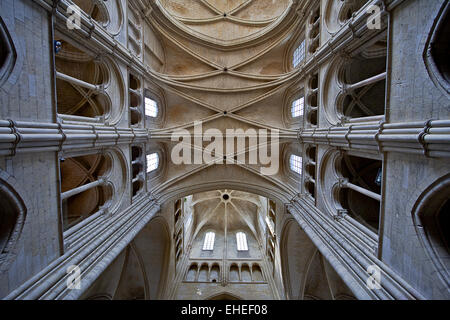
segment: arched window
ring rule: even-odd
[[[203,251],[212,251],[214,250],[215,234],[214,232],[207,232],[205,236],[203,248]]]
[[[293,67],[296,68],[305,58],[305,40],[303,40],[294,52],[293,55]]]
[[[159,165],[159,155],[156,153],[152,153],[154,154],[147,155],[146,159],[147,163],[147,173],[149,173],[158,169]]]
[[[301,157],[296,155],[291,155],[290,160],[290,166],[291,170],[299,174],[302,174],[302,168],[303,162]]]
[[[154,100],[148,97],[145,97],[145,115],[150,117],[155,118],[158,116],[158,103]]]
[[[296,118],[304,115],[304,105],[305,99],[303,96],[298,99],[297,99],[292,103],[291,112],[292,118]]]
[[[246,234],[242,232],[238,232],[236,235],[237,246],[237,250],[240,251],[248,251],[248,245],[247,241]]]

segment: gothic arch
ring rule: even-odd
[[[104,27],[110,22],[109,13],[108,15],[108,10],[105,5],[105,4],[100,1],[96,0],[92,1],[80,0],[73,0],[74,3],[83,11],[90,17],[95,21]]]
[[[340,122],[341,116],[336,109],[341,92],[343,88],[342,78],[340,74],[342,67],[347,60],[338,56],[332,60],[327,69],[324,76],[324,80],[322,86],[322,95],[324,115],[329,123],[334,125]]]
[[[161,179],[166,175],[167,171],[167,163],[171,160],[168,158],[168,154],[166,146],[162,143],[150,143],[152,144],[147,144],[147,148],[145,152],[145,155],[149,155],[155,153],[157,153],[159,158],[159,164],[158,168],[154,171],[149,173],[146,173],[147,177],[147,181],[148,180],[150,184],[152,181],[156,181],[159,179]]]
[[[448,97],[450,94],[450,65],[448,61],[449,44],[448,40],[448,36],[450,32],[450,4],[444,1],[430,32],[423,54],[425,65],[430,77],[437,87],[440,88]]]
[[[327,212],[331,215],[335,215],[337,210],[335,209],[340,206],[336,196],[336,185],[339,180],[339,176],[334,164],[338,161],[340,154],[338,151],[332,150],[328,150],[321,158],[318,174],[318,193],[320,193],[321,198],[325,200],[324,202],[324,206]]]
[[[286,298],[296,300],[327,300],[350,299],[355,299],[353,294],[344,282],[322,255],[306,234],[292,218],[285,222],[283,229],[280,248],[281,248],[281,258],[282,276]]]
[[[344,209],[357,221],[377,234],[379,229],[380,215],[381,189],[382,179],[377,183],[378,177],[382,169],[382,163],[381,159],[374,159],[357,155],[345,153],[341,153],[334,163],[339,179],[332,195],[339,204],[337,206],[338,210]],[[365,190],[359,191],[348,187],[347,182]],[[375,199],[377,194],[379,199]]]
[[[358,13],[361,8],[367,3],[367,0],[344,0],[338,1],[332,0],[328,0],[324,11],[325,15],[324,19],[327,30],[330,34],[334,34],[344,25],[350,20],[351,20],[354,15]]]
[[[282,118],[284,126],[289,129],[293,128],[297,129],[303,127],[303,123],[305,115],[305,113],[297,118],[293,118],[291,110],[292,110],[292,103],[297,99],[304,97],[304,106],[306,105],[305,88],[300,84],[294,84],[293,86],[289,87],[286,91],[283,96],[283,109]]]
[[[125,156],[120,148],[112,148],[105,150],[92,150],[89,152],[77,151],[79,152],[64,152],[61,158],[61,167],[62,195],[66,203],[66,214],[70,215],[71,209],[75,209],[74,214],[81,214],[80,219],[83,220],[96,212],[95,209],[104,209],[113,214],[119,209],[124,198],[128,180],[130,167],[127,163]],[[101,182],[99,185],[89,189],[71,194],[71,192],[84,186],[88,183],[94,183]],[[95,211],[89,213],[82,210],[82,208],[90,208]],[[99,201],[96,203],[90,201],[93,195]],[[66,227],[75,226],[67,223]],[[84,202],[89,200],[89,204]]]
[[[378,233],[379,216],[382,179],[379,186],[375,184],[383,164],[380,157],[362,153],[332,150],[328,150],[322,157],[319,170],[319,191],[323,200],[324,198],[324,205],[330,215],[335,217],[340,211],[345,211],[361,225],[369,229],[374,233]]]
[[[2,18],[0,16],[0,86],[7,79],[12,70],[14,66],[15,60],[15,49],[12,43]]]
[[[62,42],[62,49],[55,55],[55,64],[57,81],[58,109],[58,116],[65,122],[82,122],[103,123],[107,125],[113,125],[118,123],[126,110],[125,105],[125,86],[122,73],[120,69],[114,61],[109,57],[100,55],[85,48],[81,45],[69,39],[60,32],[56,32],[55,39]]]
[[[124,17],[123,18],[124,12],[121,0],[106,1],[94,0],[74,0],[73,2],[89,17],[93,19],[97,23],[108,31],[112,35],[118,35],[122,29],[123,25]]]
[[[240,297],[230,293],[226,292],[218,294],[217,294],[207,298],[204,300],[244,300],[244,299]]]
[[[98,211],[111,199],[113,194],[111,186],[105,183],[89,189],[73,194],[69,193],[70,191],[77,190],[83,186],[94,183],[111,175],[112,159],[110,156],[99,153],[94,154],[74,157],[69,157],[61,160],[60,164],[61,176],[61,192],[63,207],[63,223],[64,231],[68,230]]]
[[[199,267],[197,262],[195,262],[190,264],[188,269],[186,273],[185,280],[187,282],[196,282],[197,278],[197,275]]]
[[[306,37],[305,28],[304,24],[297,25],[297,29],[293,35],[288,46],[286,48],[284,54],[284,62],[283,64],[286,71],[291,71],[295,69],[293,66],[293,56],[294,52],[300,44],[304,41],[306,42]],[[306,59],[306,43],[305,46],[305,55],[303,61],[299,64],[302,64]]]
[[[15,254],[15,249],[22,232],[27,214],[27,209],[22,199],[19,195],[7,181],[0,179],[0,206],[2,213],[0,216],[0,271],[6,270],[9,264],[12,260]]]
[[[385,115],[385,97],[386,75],[386,47],[383,51],[382,42],[373,45],[373,48],[368,48],[360,55],[347,60],[342,64],[341,68],[338,72],[339,80],[343,87],[335,104],[338,114],[346,121],[354,118],[375,117]],[[377,80],[371,81],[369,80],[379,76]],[[366,81],[370,81],[363,85],[358,85]]]
[[[146,127],[150,129],[154,129],[161,128],[164,126],[166,120],[166,116],[167,104],[165,94],[163,90],[157,86],[152,83],[147,83],[146,81],[144,89],[144,99],[147,97],[155,100],[158,104],[158,113],[157,118],[145,117]]]
[[[449,276],[450,262],[449,224],[450,192],[450,175],[446,175],[433,183],[422,193],[412,209],[412,217],[415,229],[421,243],[428,256],[429,256],[440,278],[446,288],[450,287],[450,274]]]
[[[165,218],[161,217],[156,217],[149,222],[149,223],[139,234],[133,241],[135,243],[136,247],[142,254],[149,283],[149,291],[151,299],[159,299],[164,296],[166,288],[166,284],[169,272],[168,268],[171,248],[171,239],[169,230],[170,230]]]
[[[143,260],[142,254],[137,249],[133,240],[125,251],[125,258],[122,271],[120,275],[120,279],[114,295],[115,300],[150,300],[149,283]]]
[[[157,216],[150,221],[136,236],[133,240],[104,271],[83,295],[89,300],[154,300],[161,299],[166,294],[169,263],[171,247],[168,224],[162,216]]]
[[[9,21],[0,17],[0,88],[8,92],[11,87],[15,84],[19,77],[23,64],[23,53],[21,44],[14,31],[14,27],[9,25]]]
[[[232,190],[236,190],[260,195],[271,199],[275,199],[283,203],[288,203],[295,194],[290,194],[284,190],[276,188],[269,188],[259,184],[246,183],[242,183],[238,181],[230,180],[217,180],[217,181],[205,183],[199,182],[187,186],[169,190],[160,195],[158,201],[164,202],[169,201],[174,201],[174,200],[198,193],[223,189]],[[156,197],[157,194],[153,193]]]
[[[303,161],[303,146],[297,143],[292,143],[288,144],[285,144],[282,150],[282,165],[280,169],[284,174],[284,175],[290,179],[293,183],[298,185],[301,180],[303,176],[303,171],[300,175],[296,172],[292,171],[290,164],[290,159],[292,155],[295,155],[301,157]]]
[[[301,292],[303,291],[304,282],[303,278],[306,273],[305,267],[310,256],[317,250],[309,238],[301,229],[294,219],[288,219],[284,225],[282,231],[280,246],[280,251],[282,272],[282,276],[285,292],[286,299],[301,300],[302,298]]]

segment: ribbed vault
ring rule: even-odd
[[[270,140],[272,131],[279,133],[280,139],[276,146],[281,151],[298,132],[283,122],[284,100],[286,89],[295,85],[299,80],[299,70],[291,68],[287,57],[298,28],[295,9],[290,1],[211,1],[190,1],[164,0],[151,3],[152,12],[148,20],[157,34],[165,51],[163,67],[149,70],[156,84],[164,91],[166,103],[166,118],[164,124],[150,131],[151,138],[165,144],[170,155],[177,142],[171,141],[172,135],[182,130],[193,135],[195,122],[201,122],[203,132],[215,128],[225,136],[227,129],[256,130],[267,130]],[[255,183],[259,180],[284,190],[292,195],[296,194],[296,183],[282,174],[283,164],[281,152],[277,160],[280,164],[278,173],[271,175],[261,175],[261,162],[250,164],[249,153],[256,147],[268,144],[260,139],[256,145],[250,146],[248,141],[244,150],[225,150],[220,154],[213,154],[212,161],[189,165],[172,165],[169,161],[167,173],[157,188],[152,190],[156,196],[165,194],[185,180],[194,185],[197,178],[207,182],[212,174],[215,180],[224,167],[228,176],[248,175],[247,183]],[[210,142],[196,143],[191,139],[187,144],[202,152]]]

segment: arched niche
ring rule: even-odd
[[[21,234],[25,220],[27,212],[26,206],[19,195],[15,191],[6,181],[0,179],[0,267],[2,271],[6,268],[9,261],[14,253],[14,249]]]
[[[220,270],[220,266],[218,264],[214,264],[211,269],[210,276],[210,281],[216,283],[214,282],[219,282],[221,281]]]
[[[428,72],[433,81],[439,89],[440,87],[448,96],[450,93],[450,63],[448,57],[448,52],[450,52],[450,44],[449,40],[450,30],[450,5],[448,1],[444,1],[444,3],[440,10],[429,36],[424,52],[424,57]]]
[[[75,190],[79,190],[85,186],[97,182],[110,174],[113,160],[110,156],[99,153],[88,155],[65,158],[60,161],[61,181],[61,190],[63,201],[63,225],[65,232],[69,229],[100,210],[112,196],[113,191],[109,185],[103,184],[72,194],[68,193]]]
[[[360,87],[352,88],[358,84],[369,79],[386,72],[386,48],[382,51],[382,56],[369,57],[361,55],[345,61],[341,67],[339,73],[340,81],[344,87],[349,89],[343,91],[337,100],[337,112],[348,119],[368,117],[380,116],[385,114],[385,92],[386,82],[385,78]],[[368,48],[367,52],[371,52]]]
[[[114,61],[95,52],[91,52],[77,44],[59,32],[55,32],[55,40],[62,42],[61,50],[55,56],[57,103],[57,111],[60,118],[66,122],[81,122],[115,124],[120,120],[124,111],[125,93],[125,86],[121,71]]]
[[[412,216],[416,232],[425,250],[437,271],[438,275],[446,288],[450,287],[450,277],[449,273],[450,267],[450,174],[438,180],[425,190],[419,198],[413,208],[412,212]]]
[[[198,267],[197,263],[192,263],[194,264],[191,264],[186,275],[185,280],[189,282],[195,282],[197,278]]]
[[[316,159],[317,147],[313,145],[310,145],[306,147],[305,158],[303,162],[305,167],[304,182],[304,191],[308,194],[315,199],[316,197],[316,173],[317,163]]]
[[[128,19],[128,48],[136,57],[140,57],[142,53],[142,28],[141,15],[139,9],[135,7],[134,2],[128,2],[128,11],[127,9],[128,16],[127,21]]]
[[[62,49],[55,55],[55,65],[57,73],[66,75],[71,78],[66,78],[58,77],[56,83],[58,103],[58,113],[71,116],[89,117],[92,118],[104,116],[109,113],[111,107],[105,94],[99,90],[93,90],[85,85],[80,85],[68,79],[76,79],[91,86],[102,86],[106,84],[108,80],[107,68],[100,61],[96,60],[88,53],[60,37],[56,34],[55,38],[62,43]]]
[[[321,87],[324,114],[329,123],[337,125],[350,122],[354,119],[368,118],[371,121],[378,121],[382,119],[385,113],[386,60],[387,49],[387,45],[384,34],[381,39],[364,47],[361,52],[351,57],[345,56],[336,56],[328,65],[323,78],[323,83]]]
[[[315,9],[311,10],[311,15],[310,13],[308,24],[309,24],[308,43],[308,51],[310,54],[314,54],[318,49],[320,46],[320,41],[321,19],[321,13],[320,2],[316,7]]]
[[[238,265],[234,264],[233,263],[230,267],[229,272],[229,282],[240,282],[239,268]]]
[[[124,11],[120,0],[100,1],[102,0],[72,0],[84,13],[90,17],[112,35],[117,35],[121,30],[123,26],[124,16]]]
[[[5,24],[1,16],[0,18],[0,87],[2,87],[4,82],[5,82],[12,72],[17,58],[17,54],[13,43],[11,37]]]
[[[243,264],[241,267],[241,274],[242,282],[250,282],[252,281],[251,277],[251,273],[250,268],[248,264]]]
[[[327,30],[330,34],[334,34],[340,30],[344,24],[346,24],[368,1],[366,0],[328,0],[325,7],[325,15],[324,19]]]
[[[112,148],[110,149],[93,151],[89,152],[78,151],[70,152],[63,152],[60,159],[61,196],[63,204],[63,223],[65,231],[94,214],[99,213],[103,210],[106,210],[113,215],[123,203],[130,177],[131,171],[122,150],[118,148]]]
[[[264,279],[261,267],[257,264],[254,264],[252,267],[252,281],[255,282],[263,282],[264,280]]]
[[[202,264],[200,268],[198,278],[198,282],[208,282],[208,276],[209,268],[207,264]]]
[[[142,124],[142,121],[144,117],[142,113],[143,98],[142,97],[142,82],[141,77],[131,72],[130,72],[128,76],[129,86],[129,98],[130,120],[130,125],[138,127]]]
[[[360,229],[374,236],[378,233],[380,212],[381,194],[381,190],[383,182],[382,160],[379,155],[373,154],[354,152],[345,152],[333,150],[329,150],[322,155],[319,169],[317,182],[318,186],[317,190],[323,200],[323,205],[329,215],[333,217],[340,213],[348,213],[348,219],[352,218],[360,225]]]
[[[141,180],[137,180],[132,183],[132,194],[133,198],[142,193],[144,186],[144,182]]]
[[[108,24],[109,20],[109,16],[107,8],[103,5],[101,1],[95,0],[73,0],[73,1],[78,7],[99,24],[104,25]]]
[[[362,188],[372,193],[381,195],[381,188],[382,182],[381,177],[382,165],[382,161],[374,159],[355,156],[344,153],[335,161],[336,170],[338,174],[352,184]],[[366,194],[347,187],[342,187],[335,195],[342,208],[346,210],[353,218],[374,232],[378,234],[380,215],[380,201],[372,198]]]
[[[132,196],[133,198],[145,191],[144,185],[145,167],[145,159],[142,145],[132,145],[131,148],[131,167],[132,173],[131,171],[132,177]]]

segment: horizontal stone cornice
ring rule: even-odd
[[[17,153],[24,153],[60,151],[79,149],[92,149],[147,141],[149,137],[146,129],[125,128],[121,128],[106,126],[83,124],[69,124],[47,123],[28,122],[7,120],[0,120],[0,155],[5,156],[11,156]]]
[[[384,152],[395,152],[424,155],[428,157],[439,158],[446,158],[450,157],[450,120],[430,120],[426,121],[397,123],[366,123],[354,124],[338,127],[311,129],[306,129],[299,132],[299,142],[304,143],[327,145],[347,149],[364,150]]]

